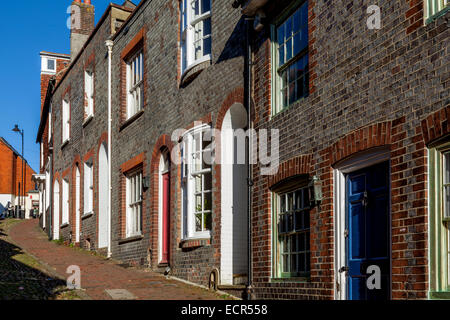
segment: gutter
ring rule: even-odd
[[[250,133],[249,138],[249,142],[247,148],[248,170],[248,204],[247,202],[248,210],[248,272],[247,295],[247,300],[252,300],[253,294],[253,271],[252,267],[253,265],[252,252],[253,246],[252,239],[253,241],[252,228],[252,204],[253,180],[253,172],[252,168],[253,158],[252,150],[253,142],[253,137]],[[248,123],[247,125],[249,132],[253,132],[252,111],[251,104],[252,106],[252,68],[253,62],[251,41],[254,18],[247,17],[245,18],[246,32],[246,52],[244,72],[245,85],[245,106],[247,110],[248,118]]]

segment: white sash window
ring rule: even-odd
[[[129,119],[142,110],[144,101],[144,58],[142,50],[141,50],[130,59],[127,64],[127,119]]]
[[[181,41],[180,45],[182,58],[181,65],[182,73],[194,66],[200,63],[211,59],[212,42],[211,33],[211,0],[182,0],[180,3],[181,23],[180,30],[180,37]]]

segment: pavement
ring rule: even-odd
[[[162,275],[153,272],[147,269],[135,268],[126,268],[120,265],[120,262],[109,260],[80,249],[65,246],[49,241],[47,237],[39,227],[37,220],[27,220],[15,224],[9,229],[7,237],[17,250],[21,250],[35,259],[44,267],[46,272],[39,272],[49,279],[57,279],[58,284],[64,283],[69,276],[66,272],[70,266],[79,266],[81,273],[81,290],[78,295],[82,300],[216,300],[227,298],[210,291],[174,280],[167,279]]]

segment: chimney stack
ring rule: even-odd
[[[89,36],[95,27],[95,9],[90,0],[84,0],[83,2],[80,0],[75,0],[72,4],[71,13],[71,59],[73,60],[77,55],[87,40]]]

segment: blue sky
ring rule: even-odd
[[[68,18],[67,9],[71,4],[71,0],[42,0],[38,1],[2,1],[2,19],[0,19],[0,29],[2,33],[2,50],[0,50],[0,136],[4,138],[21,153],[21,139],[20,135],[11,131],[16,123],[25,131],[25,157],[35,171],[39,171],[39,145],[35,143],[40,120],[40,51],[48,51],[60,53],[70,53],[70,33],[66,22]],[[110,2],[105,0],[93,0],[96,10],[96,22],[100,19]],[[122,4],[123,0],[116,0],[117,3]]]

